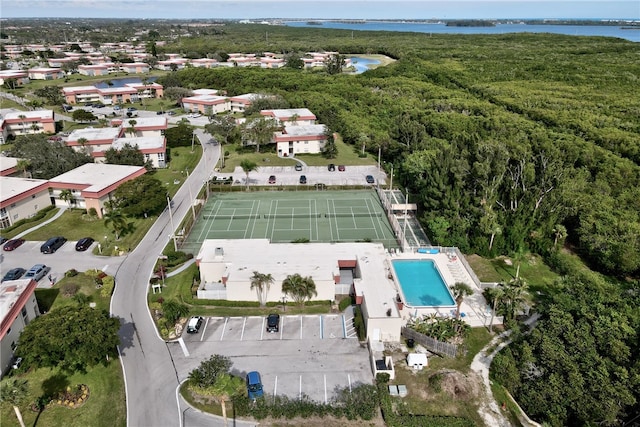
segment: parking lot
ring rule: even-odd
[[[234,317],[208,317],[197,334],[182,334],[183,346],[178,342],[168,344],[178,370],[185,369],[181,374],[186,375],[213,354],[221,354],[230,357],[233,363],[232,372],[242,378],[248,371],[257,370],[261,374],[265,393],[272,396],[281,395],[296,399],[304,395],[315,401],[328,402],[334,397],[337,390],[352,387],[358,384],[372,382],[372,376],[367,348],[361,346],[357,340],[350,316],[341,314],[315,315],[287,315],[283,313],[280,318],[279,332],[266,333],[266,316]]]

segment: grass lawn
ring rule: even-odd
[[[96,308],[109,311],[110,297],[106,297],[102,296],[100,290],[96,288],[95,282],[92,276],[84,274],[86,272],[79,272],[77,276],[60,278],[55,284],[53,288],[45,289],[39,288],[35,290],[36,297],[41,311],[48,312],[54,309],[77,304],[73,297],[64,295],[63,289],[69,289],[72,285],[77,289],[76,293],[85,294],[88,298],[88,303],[92,302],[96,303]]]
[[[113,358],[106,367],[101,365],[91,368],[84,374],[77,373],[67,374],[56,369],[44,368],[30,371],[19,376],[28,381],[29,392],[23,404],[19,406],[26,425],[41,427],[83,427],[87,426],[98,427],[126,427],[126,409],[124,383],[120,362]],[[64,390],[69,386],[73,387],[80,384],[86,384],[89,389],[89,398],[82,406],[73,409],[54,404],[45,408],[40,414],[32,410],[31,406],[38,397],[45,395],[53,396]],[[17,426],[18,422],[12,406],[4,401],[1,405],[0,419],[3,426]]]
[[[46,213],[45,217],[37,221],[28,222],[18,227],[14,228],[9,231],[3,230],[0,234],[3,237],[10,238],[14,237],[20,233],[33,227],[49,219],[55,215],[59,210],[58,208],[55,208],[50,210],[50,211]]]
[[[175,195],[179,188],[183,183],[186,177],[186,171],[191,172],[199,162],[202,155],[202,148],[200,144],[195,144],[193,154],[190,147],[178,147],[170,149],[170,162],[167,168],[162,169],[158,169],[153,172],[153,176],[162,182],[171,196]],[[192,189],[194,196],[200,190],[200,186]]]
[[[0,109],[7,109],[11,108],[19,110],[25,110],[25,107],[12,100],[2,97],[0,97]],[[3,148],[4,150],[4,146],[3,144]]]
[[[247,151],[235,145],[227,145],[222,148],[230,154],[225,161],[225,166],[222,172],[229,173],[233,172],[236,166],[239,166],[241,161],[246,159],[255,162],[258,167],[263,166],[295,166],[296,162],[296,158],[298,158],[310,166],[325,166],[331,163],[347,165],[375,165],[377,161],[371,154],[363,158],[359,157],[360,151],[346,144],[338,137],[335,142],[338,149],[338,156],[334,159],[328,159],[320,154],[299,154],[294,158],[286,158],[278,157],[275,151],[275,146],[269,146],[261,148],[262,152],[258,153],[254,151]]]

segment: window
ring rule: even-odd
[[[36,195],[35,194],[31,196],[33,200],[34,199],[36,198]]]
[[[12,352],[15,351],[16,347],[17,349],[17,345],[14,340],[13,342],[12,340],[11,347]],[[8,336],[8,333],[7,334]]]

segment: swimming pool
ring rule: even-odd
[[[455,302],[447,286],[441,276],[433,260],[392,260],[392,264],[404,298],[404,302],[407,306],[416,307],[426,307],[455,306]]]

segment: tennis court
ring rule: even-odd
[[[199,217],[183,245],[183,250],[197,254],[203,239],[240,239],[265,238],[275,243],[302,240],[313,242],[348,242],[369,240],[382,243],[387,247],[397,247],[397,243],[378,196],[373,190],[352,191],[271,192],[231,193],[217,193],[210,198],[200,212]]]

